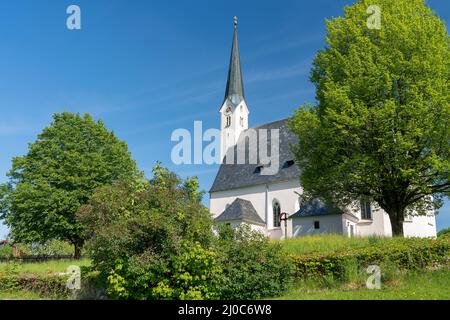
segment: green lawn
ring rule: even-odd
[[[401,241],[408,241],[399,238],[383,237],[349,237],[341,235],[315,235],[311,236],[299,237],[281,241],[281,243],[286,250],[290,253],[298,255],[315,252],[319,252],[322,254],[326,254],[344,249],[352,249],[361,248],[381,243],[388,245],[391,243]]]
[[[68,267],[72,265],[81,266],[90,266],[90,259],[82,259],[80,260],[60,260],[40,262],[20,263],[16,263],[16,269],[19,273],[24,274],[37,274],[54,273],[65,272]],[[9,267],[11,267],[11,263],[0,263],[0,273]]]
[[[12,291],[6,292],[0,291],[0,300],[39,300],[43,299],[38,293],[29,291]]]
[[[388,283],[382,284],[382,288],[370,290],[364,287],[364,283],[354,284],[346,284],[330,288],[310,281],[299,283],[291,290],[284,295],[275,299],[282,300],[418,300],[422,299],[443,300],[450,300],[450,269],[445,269],[436,271],[410,272],[400,275],[396,279],[392,280]]]

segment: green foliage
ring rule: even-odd
[[[344,16],[327,21],[327,46],[316,55],[310,77],[316,88],[317,106],[298,109],[290,123],[291,128],[299,136],[299,145],[294,150],[298,164],[302,168],[301,183],[308,196],[323,198],[327,202],[344,207],[361,198],[377,202],[390,216],[394,235],[403,234],[403,220],[406,213],[424,214],[428,210],[440,205],[442,197],[449,194],[450,190],[450,62],[449,37],[443,21],[419,0],[361,0],[345,8]],[[381,8],[381,29],[370,29],[365,25],[369,16],[366,11],[371,4]]]
[[[447,229],[443,229],[439,231],[437,235],[439,239],[440,238],[450,238],[450,228],[445,228]]]
[[[44,295],[50,298],[65,298],[69,295],[69,291],[66,286],[67,277],[60,276],[55,274],[43,274],[39,275],[29,274],[20,274],[19,272],[20,266],[16,263],[9,263],[0,270],[0,292],[7,292],[21,290],[21,291],[34,292]]]
[[[213,290],[206,283],[218,268],[212,261],[214,254],[209,248],[213,240],[212,223],[208,210],[201,204],[200,193],[192,188],[196,186],[195,178],[183,181],[175,174],[157,164],[153,170],[153,178],[148,181],[144,179],[137,181],[120,181],[98,189],[87,204],[78,210],[77,217],[85,226],[85,236],[89,239],[87,249],[92,259],[93,270],[99,271],[99,277],[103,282],[110,297],[118,299],[156,299],[169,298],[186,299],[191,298],[200,299],[211,298]],[[200,279],[205,276],[206,281]]]
[[[69,242],[54,239],[46,242],[42,244],[37,243],[33,243],[28,245],[29,255],[36,256],[47,256],[51,257],[58,256],[69,256],[73,254],[73,247]]]
[[[395,241],[388,242],[381,242],[372,245],[359,248],[352,248],[340,250],[327,254],[315,253],[299,255],[294,258],[296,266],[296,277],[300,278],[330,275],[339,280],[344,280],[351,272],[355,272],[355,268],[359,269],[364,268],[372,264],[389,266],[402,270],[415,270],[444,265],[448,263],[448,258],[450,255],[450,242],[446,239],[439,240],[419,238],[413,238],[405,239],[396,237]]]
[[[12,258],[13,256],[13,249],[11,245],[7,244],[7,245],[0,246],[0,258]]]
[[[384,279],[385,268],[382,268],[381,290],[370,290],[365,285],[367,274],[356,283],[336,283],[330,286],[320,278],[306,279],[297,282],[295,286],[283,296],[276,298],[282,300],[450,300],[450,292],[448,289],[450,286],[449,268],[445,268],[438,270],[426,270],[402,272],[394,272],[395,276],[392,280]]]
[[[235,231],[225,226],[220,227],[219,238],[213,235],[213,222],[208,211],[201,203],[201,196],[196,179],[181,180],[177,175],[164,168],[158,163],[153,170],[153,178],[149,181],[142,180],[138,183],[119,182],[98,189],[87,205],[81,207],[77,214],[78,219],[84,223],[88,241],[87,250],[92,259],[92,270],[98,272],[98,278],[106,289],[109,298],[117,299],[255,299],[281,293],[292,278],[294,268],[291,261],[279,244],[270,242],[266,237],[245,227]]]
[[[224,277],[220,286],[220,295],[221,299],[259,299],[270,296],[275,296],[281,294],[288,286],[291,283],[294,269],[291,259],[282,248],[281,244],[272,242],[260,233],[251,230],[249,226],[244,225],[233,231],[229,226],[223,226],[219,231],[218,250],[221,254],[222,261],[221,262]]]
[[[196,300],[203,299],[213,299],[218,297],[217,291],[220,277],[223,270],[218,266],[217,253],[211,249],[205,249],[198,243],[193,244],[186,242],[183,245],[180,255],[176,256],[171,267],[174,271],[171,277],[162,281],[153,289],[155,297],[166,299]]]
[[[10,181],[7,185],[3,185],[0,190],[0,208],[6,223],[10,227],[11,235],[14,240],[29,243],[42,243],[52,239],[64,239],[76,245],[76,252],[82,245],[84,240],[82,236],[83,229],[81,224],[75,219],[75,213],[81,205],[85,204],[95,189],[118,179],[130,179],[136,175],[136,164],[132,159],[125,143],[119,140],[112,132],[108,131],[101,121],[96,121],[88,114],[83,115],[66,113],[55,114],[53,121],[49,127],[44,129],[35,142],[29,145],[28,153],[24,156],[12,158],[12,168],[9,173]]]

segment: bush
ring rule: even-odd
[[[123,181],[99,189],[93,196],[88,205],[81,208],[76,216],[86,226],[87,250],[92,259],[92,270],[100,272],[98,276],[110,298],[119,299],[212,299],[215,290],[210,284],[218,270],[215,264],[215,253],[210,248],[213,239],[212,222],[208,211],[201,203],[201,193],[197,191],[198,183],[196,179],[181,180],[178,176],[158,165],[153,169],[154,177],[149,181],[143,179],[139,181]]]
[[[51,240],[43,244],[32,244],[28,245],[29,249],[29,254],[35,256],[71,256],[74,252],[73,245],[66,241],[58,240]]]
[[[243,225],[234,231],[228,226],[222,226],[219,231],[219,238],[217,248],[221,255],[221,264],[223,271],[223,275],[222,282],[220,286],[220,299],[258,299],[270,296],[276,296],[281,294],[291,283],[293,278],[294,266],[291,259],[282,248],[281,244],[272,242],[266,237],[258,232],[252,231],[248,225]]]
[[[382,265],[390,265],[402,270],[416,270],[428,267],[433,267],[446,264],[450,253],[450,241],[443,239],[442,240],[411,238],[407,239],[397,238],[395,240],[388,243],[379,242],[371,246],[349,250],[341,250],[326,255],[322,255],[318,253],[304,255],[295,257],[296,273],[296,278],[303,278],[311,276],[318,276],[331,275],[338,279],[344,280],[345,276],[348,272],[346,267],[349,263],[355,265],[360,269],[364,268],[371,264]]]
[[[43,274],[39,275],[29,274],[19,274],[18,269],[18,264],[14,263],[8,263],[6,267],[4,267],[0,273],[0,291],[15,291],[19,290],[28,291],[32,291],[49,298],[65,298],[69,296],[70,292],[66,285],[67,277],[54,274]]]
[[[448,239],[450,239],[450,228],[445,228],[447,229],[443,229],[438,232],[437,235],[440,238],[444,238],[444,237]]]
[[[293,262],[282,249],[280,244],[270,242],[266,237],[245,227],[234,231],[230,228],[222,228],[217,239],[212,232],[213,223],[208,210],[201,203],[201,193],[197,191],[198,183],[196,179],[181,180],[178,176],[157,165],[154,169],[154,176],[150,181],[118,182],[113,185],[98,189],[87,206],[81,207],[76,217],[84,224],[88,240],[87,251],[92,259],[92,272],[97,272],[95,279],[103,285],[109,298],[118,299],[255,299],[276,295],[284,290],[292,278],[293,272]]]
[[[13,249],[11,245],[7,244],[0,246],[0,258],[12,258],[13,256]]]

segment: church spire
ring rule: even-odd
[[[232,47],[229,67],[227,83],[225,95],[225,99],[231,101],[234,105],[238,105],[244,98],[244,92],[242,75],[238,42],[237,27],[237,18],[235,15],[234,20],[234,31]]]

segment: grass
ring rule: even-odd
[[[364,282],[356,283],[337,284],[325,279],[320,280],[309,280],[297,283],[294,288],[288,291],[285,295],[275,298],[281,300],[422,300],[426,299],[433,300],[450,300],[450,269],[443,269],[441,270],[403,273],[389,280],[382,283],[381,289],[368,289],[364,286]]]
[[[90,259],[82,259],[80,260],[60,260],[39,262],[35,262],[15,263],[15,269],[21,274],[44,274],[65,272],[69,266],[73,265],[80,266],[90,266]],[[0,263],[0,273],[8,268],[12,263]]]
[[[301,255],[309,253],[318,252],[325,255],[337,251],[345,249],[354,249],[366,247],[381,243],[388,245],[395,242],[402,241],[406,241],[409,239],[405,239],[382,237],[349,237],[341,235],[315,235],[309,236],[288,239],[281,242],[286,251],[292,254]]]
[[[45,299],[38,294],[38,293],[30,291],[11,291],[3,292],[5,291],[0,291],[0,300],[41,300]]]

